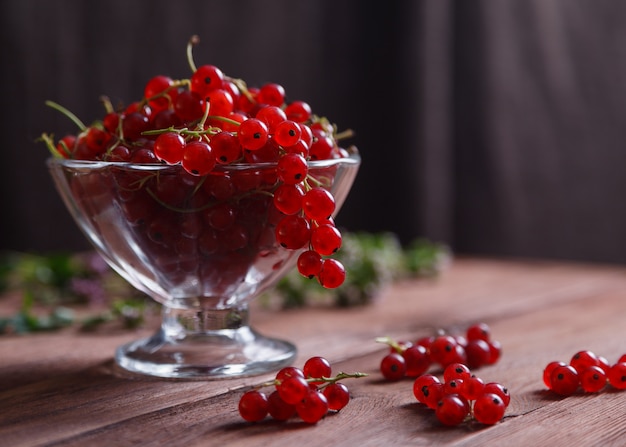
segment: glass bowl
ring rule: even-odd
[[[82,231],[111,267],[136,288],[162,304],[162,324],[152,336],[119,347],[114,356],[118,365],[132,372],[167,378],[220,378],[259,374],[278,369],[290,363],[297,353],[293,343],[264,336],[253,329],[249,321],[249,302],[274,284],[293,267],[300,251],[285,249],[276,243],[274,227],[283,215],[273,205],[272,194],[278,183],[275,163],[241,164],[218,166],[208,175],[200,177],[187,174],[180,165],[150,164],[69,160],[52,158],[47,163],[56,187],[69,211]],[[349,193],[361,162],[355,149],[348,157],[309,162],[308,175],[311,180],[329,190],[335,198],[337,213]]]

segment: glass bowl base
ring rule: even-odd
[[[258,333],[248,326],[242,326],[235,329],[223,329],[187,335],[182,339],[170,337],[162,329],[152,336],[129,343],[118,348],[115,357],[116,363],[124,369],[136,373],[164,378],[181,379],[219,379],[257,375],[278,370],[292,362],[296,355],[296,346],[288,342],[266,337]]]

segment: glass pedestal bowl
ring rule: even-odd
[[[198,177],[185,173],[179,165],[139,164],[55,159],[48,159],[48,167],[60,195],[80,228],[109,265],[131,284],[162,305],[162,324],[153,336],[118,347],[115,356],[116,362],[128,371],[166,378],[220,378],[259,374],[279,369],[293,361],[297,349],[292,343],[263,336],[252,328],[249,321],[249,303],[294,267],[299,251],[286,249],[276,243],[274,227],[282,215],[273,205],[272,194],[277,185],[276,164],[268,163],[219,166],[208,176]],[[308,178],[332,192],[336,202],[335,215],[347,197],[360,164],[360,155],[355,151],[349,157],[309,162]]]

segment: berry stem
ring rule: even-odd
[[[187,49],[187,56],[188,62],[192,72],[195,72],[197,68],[194,61],[193,56],[193,47],[199,43],[200,41],[199,36],[195,35],[192,35],[188,42]]]
[[[66,158],[56,147],[52,136],[45,133],[41,135],[40,139],[45,143],[53,157],[58,158]],[[64,147],[66,153],[68,154],[70,153],[69,149],[62,143],[60,144]]]
[[[386,337],[377,337],[374,341],[378,343],[382,343],[386,344],[392,348],[401,355],[404,350],[404,348],[392,338],[388,336],[384,336]]]
[[[67,117],[77,125],[81,132],[85,131],[87,128],[83,122],[74,114],[64,107],[57,103],[49,100],[44,103],[50,107],[55,109],[55,110],[59,111]]]

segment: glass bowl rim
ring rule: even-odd
[[[89,160],[78,160],[53,157],[49,157],[46,162],[50,166],[55,165],[59,165],[64,167],[77,169],[86,168],[101,169],[109,167],[113,167],[144,171],[158,171],[181,168],[181,164],[153,163],[146,163],[120,162]],[[309,169],[323,168],[341,164],[347,164],[356,165],[360,164],[361,160],[360,154],[355,147],[348,148],[348,155],[345,157],[332,158],[320,160],[312,160],[306,161]],[[278,166],[276,162],[263,162],[259,163],[233,163],[225,165],[216,164],[212,172],[240,171],[254,169],[262,170]]]

